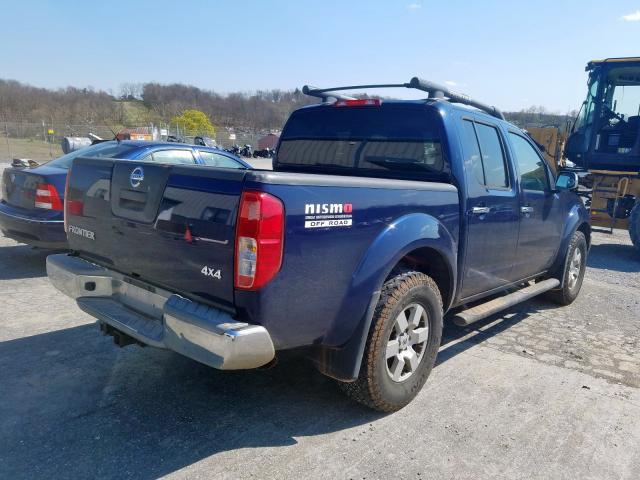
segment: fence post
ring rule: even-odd
[[[9,161],[13,160],[12,159],[12,156],[10,147],[9,136],[8,126],[6,120],[5,123],[5,131],[6,139]]]

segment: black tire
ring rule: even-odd
[[[409,403],[419,392],[426,381],[434,365],[441,340],[443,323],[443,311],[441,295],[435,282],[428,276],[420,272],[404,270],[395,274],[386,281],[382,289],[381,296],[374,314],[366,345],[358,378],[355,382],[341,383],[341,388],[353,399],[373,409],[386,412],[392,412],[400,409]],[[407,333],[400,335],[397,321],[401,313],[409,320]],[[398,354],[387,359],[388,345],[392,342],[398,342]],[[409,359],[405,362],[399,360],[406,354],[417,359],[415,369]],[[401,371],[397,381],[393,379],[392,369]],[[414,325],[411,320],[420,314],[419,325]],[[421,342],[411,343],[414,338],[422,338]],[[426,341],[420,334],[427,335]],[[401,375],[408,375],[402,380]]]
[[[629,221],[629,232],[631,240],[636,249],[640,254],[640,201],[637,201],[630,214]]]
[[[564,267],[562,270],[561,284],[560,288],[548,292],[544,295],[549,299],[561,305],[569,305],[576,299],[580,291],[583,281],[586,269],[586,262],[588,250],[586,240],[584,234],[577,230],[572,236],[564,260]],[[579,269],[576,276],[572,274],[576,258],[576,250],[579,250],[580,254]]]

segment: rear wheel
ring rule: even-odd
[[[565,259],[564,266],[563,275],[561,279],[561,285],[559,289],[547,292],[546,296],[551,300],[562,305],[570,305],[577,297],[582,285],[586,268],[587,248],[587,243],[584,235],[581,231],[576,231],[571,238]]]
[[[355,382],[341,384],[343,390],[357,401],[373,409],[389,412],[398,410],[408,404],[418,393],[426,381],[434,365],[442,334],[442,301],[437,285],[429,276],[417,271],[403,271],[388,279],[383,286],[381,297],[376,308],[364,353],[359,376]]]
[[[640,201],[637,201],[631,212],[629,220],[629,233],[633,244],[636,249],[640,253]]]

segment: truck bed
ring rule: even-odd
[[[366,271],[372,263],[364,261],[370,254],[380,256],[377,268],[382,269],[402,252],[375,242],[377,238],[401,237],[406,228],[415,228],[411,218],[420,218],[424,235],[457,246],[460,226],[458,192],[454,186],[444,183],[359,177],[250,170],[232,170],[195,166],[173,166],[102,159],[79,158],[75,160],[69,179],[67,220],[69,243],[78,256],[127,276],[173,292],[191,300],[227,311],[236,319],[267,328],[277,350],[319,344],[339,347],[347,341],[367,307],[382,271]],[[248,190],[265,192],[279,199],[284,205],[285,223],[282,265],[274,279],[256,292],[234,288],[236,222],[241,193]],[[137,168],[143,168],[144,180],[137,186],[131,174]]]

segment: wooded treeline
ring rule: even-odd
[[[237,92],[224,95],[190,85],[149,83],[141,84],[126,83],[122,85],[117,95],[88,88],[69,87],[55,90],[35,87],[12,80],[0,80],[0,121],[40,123],[44,122],[94,125],[133,126],[154,123],[169,123],[172,118],[187,109],[195,109],[205,112],[216,126],[259,131],[275,129],[281,129],[291,111],[303,105],[318,101],[306,96],[299,90],[261,90],[250,93]],[[504,113],[509,120],[521,126],[565,126],[570,116],[553,114],[540,107],[531,107],[522,111]]]
[[[83,124],[93,124],[100,123],[102,119],[108,119],[112,121],[116,118],[118,109],[112,96],[102,91],[95,91],[91,89],[81,89],[73,87],[62,89],[53,90],[35,87],[12,80],[0,80],[0,121],[27,122],[39,123],[43,121],[50,122],[63,122]]]

